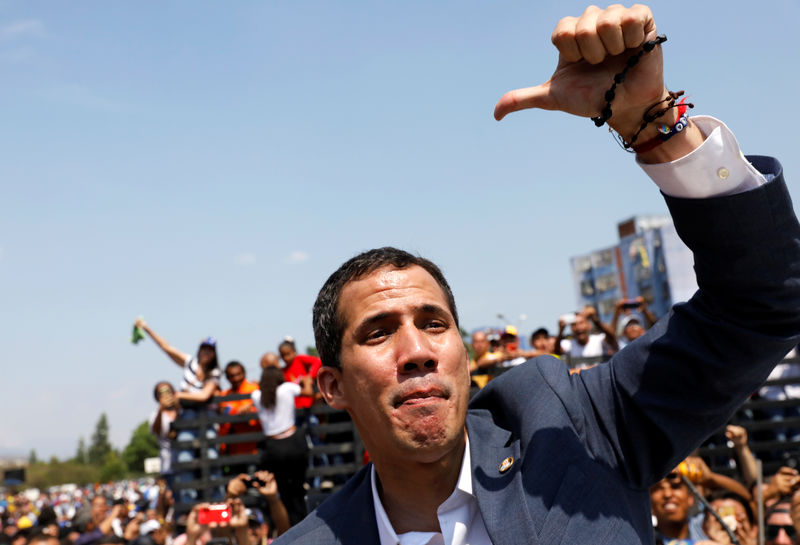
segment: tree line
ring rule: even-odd
[[[54,456],[47,462],[38,460],[35,450],[30,452],[25,485],[42,489],[59,484],[72,483],[80,485],[99,482],[106,482],[138,477],[144,475],[144,458],[158,456],[159,449],[155,437],[150,433],[149,424],[145,421],[135,428],[127,445],[121,451],[112,447],[109,438],[109,425],[107,415],[103,412],[98,420],[88,446],[83,437],[79,438],[75,456],[66,460],[60,460]]]

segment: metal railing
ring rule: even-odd
[[[190,419],[178,419],[172,423],[172,428],[177,431],[190,429],[196,431],[196,438],[184,441],[171,441],[172,451],[191,450],[195,452],[194,460],[172,464],[172,470],[176,475],[192,471],[195,475],[194,479],[174,483],[176,517],[189,512],[197,501],[209,501],[214,498],[215,492],[224,487],[233,475],[222,475],[222,468],[229,466],[259,466],[262,458],[260,444],[258,454],[244,454],[209,456],[209,449],[218,450],[219,444],[259,443],[265,438],[263,432],[235,433],[207,437],[205,430],[211,429],[218,424],[247,422],[258,418],[255,413],[235,414],[213,414],[206,409],[210,405],[217,405],[222,402],[249,399],[250,394],[235,394],[211,399],[209,404],[191,406],[197,410],[197,417]],[[312,416],[305,430],[310,440],[309,451],[309,467],[306,473],[306,479],[309,484],[307,502],[312,509],[323,500],[361,467],[364,454],[363,443],[347,413],[322,405],[314,405],[311,410]],[[197,494],[196,501],[179,501],[179,491],[186,489],[194,490]]]
[[[337,489],[362,466],[365,452],[363,443],[347,412],[333,409],[323,404],[315,404],[311,409],[312,417],[306,430],[310,440],[309,467],[305,475],[308,485],[307,504],[311,510]],[[730,423],[740,425],[748,431],[749,445],[754,454],[764,462],[764,474],[771,475],[782,465],[800,465],[800,398],[773,401],[753,398],[743,404]],[[260,432],[227,434],[209,438],[202,432],[190,441],[172,441],[172,450],[191,449],[198,453],[193,461],[173,464],[173,472],[194,471],[197,477],[190,481],[175,483],[175,490],[192,489],[198,492],[198,501],[207,500],[234,475],[213,477],[224,466],[244,464],[258,466],[261,460],[260,444],[258,454],[221,455],[215,458],[208,457],[208,449],[219,445],[261,441],[265,436]],[[728,475],[735,475],[734,452],[724,439],[724,428],[714,433],[697,452],[707,460],[714,471]],[[216,424],[246,422],[258,417],[254,413],[240,414],[211,414],[205,410],[198,410],[196,419],[178,419],[172,425],[174,430],[191,429],[205,430]],[[786,441],[775,439],[776,431],[789,428],[797,430],[797,440]],[[590,364],[605,362],[607,358],[575,358],[566,362],[571,368],[583,363]],[[764,386],[800,385],[800,377],[767,381]],[[797,416],[788,418],[775,418],[770,415],[770,410],[795,408]],[[212,398],[212,403],[249,399],[249,393]],[[175,515],[188,512],[195,502],[178,502],[176,497]],[[782,362],[800,366],[800,358],[795,357]],[[500,374],[508,369],[490,370],[491,375]]]

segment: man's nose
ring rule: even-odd
[[[421,371],[430,371],[435,369],[437,365],[437,359],[432,347],[430,341],[423,331],[412,325],[401,328],[396,342],[398,371],[401,373],[411,373]]]

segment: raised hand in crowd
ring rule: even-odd
[[[735,479],[716,473],[711,470],[703,459],[697,456],[689,456],[678,466],[677,471],[682,474],[687,476],[692,483],[699,487],[705,496],[710,490],[723,489],[736,493],[749,501],[751,499],[751,495],[747,488]]]
[[[241,474],[230,480],[227,486],[227,492],[229,496],[238,497],[244,494],[250,486],[253,488],[264,498],[268,505],[271,517],[278,535],[280,535],[290,528],[290,522],[288,513],[278,493],[278,489],[274,474],[268,471],[256,471],[253,476],[245,474]]]
[[[131,541],[139,537],[141,523],[144,521],[144,512],[137,512],[128,522],[125,526],[123,536],[126,541]]]
[[[771,499],[792,495],[797,491],[800,486],[800,474],[797,469],[785,466],[782,466],[762,488],[763,497],[764,501]]]
[[[732,425],[727,425],[725,433],[726,438],[731,442],[741,470],[742,479],[747,487],[750,488],[754,485],[758,477],[758,471],[756,459],[748,444],[748,437],[746,429],[740,426]]]

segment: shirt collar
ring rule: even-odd
[[[466,442],[457,484],[451,495],[437,508],[437,514],[457,508],[474,496],[472,492],[472,476],[469,438],[466,433]],[[371,488],[378,529],[380,545],[400,545],[400,540],[394,530],[382,504],[377,489],[376,469],[373,463],[371,470]],[[413,532],[417,534],[426,534],[433,536],[434,532]]]

